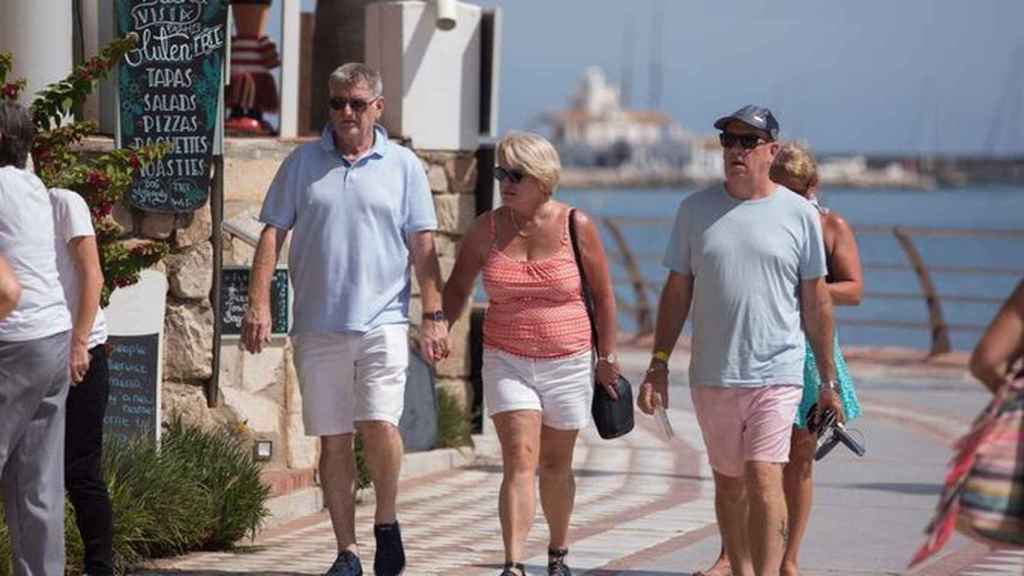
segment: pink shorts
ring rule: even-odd
[[[723,476],[740,477],[744,475],[746,461],[788,463],[792,428],[795,415],[803,393],[803,385],[772,385],[753,388],[733,388],[706,386],[691,386],[691,395],[712,468]]]

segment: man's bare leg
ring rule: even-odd
[[[783,464],[778,463],[747,461],[746,466],[747,497],[749,502],[748,531],[751,558],[757,576],[779,576],[787,530],[787,512],[782,482]]]
[[[799,549],[808,525],[813,499],[813,459],[816,446],[815,436],[806,430],[794,427],[791,441],[790,462],[785,465],[783,475],[784,489],[789,521],[789,538],[787,539],[781,569],[781,576],[799,576]]]
[[[354,526],[354,514],[355,468],[353,450],[353,433],[339,435],[321,436],[321,453],[319,463],[319,470],[325,502],[329,511],[339,553],[348,549],[358,555]]]
[[[715,497],[715,506],[724,545],[732,573],[736,576],[755,576],[748,541],[748,506],[747,485],[744,478],[727,476],[715,471],[714,475],[716,492]]]
[[[726,551],[723,539],[723,544],[720,549],[720,553],[713,566],[706,571],[699,571],[695,572],[690,576],[732,576],[732,572],[729,560]]]
[[[403,444],[398,428],[389,422],[381,421],[363,421],[356,424],[365,447],[364,456],[373,482],[376,502],[375,525],[395,523],[397,517],[396,507],[399,475],[401,467]]]

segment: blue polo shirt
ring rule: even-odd
[[[378,326],[408,322],[408,309],[411,286],[409,236],[413,232],[436,229],[437,223],[426,174],[421,162],[411,150],[389,141],[384,128],[376,126],[373,149],[351,164],[334,147],[331,129],[328,124],[318,142],[307,143],[293,151],[282,163],[265,197],[259,220],[275,228],[292,231],[288,268],[294,289],[292,334],[323,332],[366,332]]]

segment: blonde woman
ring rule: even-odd
[[[503,474],[498,507],[505,551],[504,576],[524,576],[525,542],[535,514],[535,480],[539,474],[540,500],[550,530],[548,575],[571,575],[566,563],[569,523],[574,501],[575,485],[571,462],[578,431],[588,423],[595,367],[592,363],[590,324],[581,294],[581,282],[570,240],[569,223],[573,217],[585,272],[591,285],[600,344],[596,369],[597,379],[613,396],[619,369],[616,358],[616,310],[607,261],[595,224],[585,214],[553,199],[561,167],[557,152],[547,140],[535,134],[515,132],[506,135],[498,144],[496,176],[500,183],[502,206],[480,216],[465,236],[443,294],[444,314],[450,322],[460,316],[479,273],[490,302],[484,325],[483,383],[488,414],[493,420],[502,449]]]
[[[821,206],[817,197],[819,180],[816,161],[808,149],[790,141],[782,146],[770,170],[770,178],[775,182],[804,197],[816,207],[821,217],[828,272],[826,280],[833,305],[859,306],[863,290],[862,268],[855,236],[849,224],[835,212]],[[807,428],[807,414],[815,402],[821,385],[812,350],[809,343],[806,348],[803,397],[797,413],[792,435],[789,461],[784,468],[784,488],[789,517],[788,536],[780,576],[797,576],[799,572],[799,549],[808,524],[813,498],[812,471],[817,438]],[[845,420],[849,421],[859,416],[861,410],[846,363],[841,353],[836,335],[833,345],[839,388],[831,392],[841,399]],[[732,574],[724,547],[711,570],[699,572],[694,576],[728,576]]]

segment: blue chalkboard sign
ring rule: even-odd
[[[248,292],[251,269],[245,266],[224,266],[221,275],[221,308],[220,312],[221,332],[223,336],[236,336],[241,334],[242,319],[248,306]],[[276,269],[271,280],[270,296],[271,316],[271,333],[277,335],[286,335],[289,329],[289,282],[287,269]]]
[[[208,198],[211,182],[211,158],[217,121],[225,42],[229,32],[226,28],[228,0],[116,0],[118,35],[138,34],[138,46],[126,54],[118,69],[119,123],[120,143],[127,146],[141,146],[160,142],[170,144],[170,153],[145,167],[128,192],[130,204],[144,210],[162,212],[189,212],[202,206]]]
[[[104,419],[104,436],[121,441],[128,441],[139,436],[157,440],[160,421],[159,376],[158,363],[160,356],[160,340],[158,334],[127,336],[110,336],[108,342],[110,353],[108,361],[110,390],[108,404]]]

